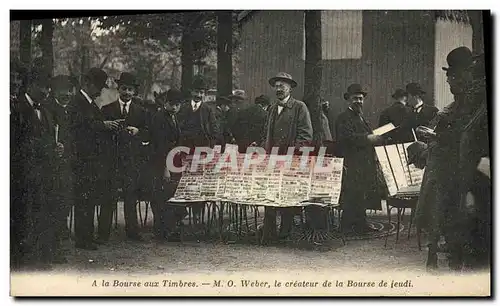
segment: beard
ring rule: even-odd
[[[282,99],[286,98],[285,92],[283,91],[277,91],[276,94],[277,98],[281,100],[284,100]]]
[[[358,102],[354,102],[356,103],[352,103],[351,108],[356,112],[360,114],[362,114],[363,108],[363,104]]]

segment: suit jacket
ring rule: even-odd
[[[259,143],[263,137],[263,133],[265,132],[266,121],[268,112],[258,105],[254,104],[240,110],[238,114],[237,121],[239,128],[235,136],[240,152],[246,152],[247,147],[253,142]]]
[[[128,114],[125,118],[122,114],[121,106],[118,100],[102,107],[102,112],[105,120],[110,120],[125,119],[123,126],[123,130],[117,132],[111,131],[106,133],[107,148],[112,150],[107,150],[107,156],[111,164],[120,167],[136,167],[143,159],[148,152],[142,144],[149,142],[149,132],[148,130],[149,122],[148,114],[146,110],[132,101],[129,106]],[[130,135],[125,129],[128,125],[139,129],[139,133],[134,136]]]
[[[71,103],[67,106],[70,120],[70,128],[73,140],[73,150],[76,159],[79,166],[88,161],[97,162],[105,151],[105,137],[107,130],[104,123],[105,119],[101,111],[95,102],[90,103],[80,91],[78,91]]]
[[[312,143],[313,137],[313,132],[311,120],[309,112],[304,102],[297,100],[292,97],[291,96],[285,105],[281,114],[278,114],[278,102],[272,104],[269,109],[268,114],[263,142],[266,152],[271,152],[272,148],[274,145],[272,142],[274,125],[275,121],[278,116],[286,116],[284,119],[289,122],[288,126],[288,130],[284,131],[286,137],[287,147],[296,147]]]
[[[344,113],[340,114],[336,122],[336,131],[340,155],[344,158],[344,168],[345,170],[342,181],[342,189],[340,202],[344,205],[358,205],[368,209],[381,209],[381,191],[378,179],[376,156],[373,145],[368,141],[367,136],[373,132],[368,123],[352,110],[348,108]]]
[[[413,119],[412,126],[416,128],[416,127],[421,126],[429,126],[429,125],[431,121],[436,115],[439,111],[437,107],[431,105],[425,104],[423,104],[422,109],[419,113],[414,113],[413,111]]]
[[[163,171],[166,161],[169,152],[178,145],[181,131],[180,132],[179,121],[176,114],[173,116],[177,119],[175,124],[171,116],[166,110],[161,110],[154,114],[151,124],[150,133],[151,145],[153,150],[154,160],[153,166],[157,169]]]
[[[215,112],[213,108],[208,105],[202,101],[199,112],[201,121],[201,127],[203,132],[203,136],[209,146],[212,146],[219,142],[221,138],[220,128],[216,118]],[[182,138],[182,132],[184,129],[184,123],[186,122],[188,114],[192,110],[191,101],[187,101],[181,108],[178,115],[180,125],[181,135]]]
[[[413,134],[411,129],[417,128],[414,126],[414,120],[413,116],[412,111],[409,107],[399,102],[396,102],[384,110],[383,110],[379,118],[379,127],[387,124],[391,123],[398,128],[390,132],[385,135],[392,138],[392,143],[398,143],[413,142]]]

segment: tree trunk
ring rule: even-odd
[[[218,21],[217,30],[217,91],[218,95],[225,96],[232,94],[232,29],[232,11],[219,11],[217,15],[217,23]]]
[[[193,30],[191,21],[192,15],[188,13],[184,13],[183,20],[183,32],[181,40],[181,64],[182,68],[181,85],[181,89],[184,94],[188,94],[190,91],[193,79],[193,67],[194,63],[193,56],[193,43],[191,34]]]
[[[32,20],[22,20],[20,23],[20,60],[27,69],[31,69],[31,60],[32,62],[31,53],[31,44]],[[28,86],[28,79],[29,81],[28,75],[25,76],[25,85]]]
[[[311,117],[314,134],[314,139],[317,144],[320,144],[321,139],[321,108],[320,101],[322,78],[322,66],[321,59],[322,55],[321,44],[321,11],[305,11],[305,36],[306,52],[305,61],[304,84],[304,101],[308,107]]]
[[[41,43],[42,57],[44,66],[43,68],[46,76],[52,77],[53,73],[53,60],[54,56],[53,51],[53,41],[52,43],[54,28],[53,19],[41,19],[42,26],[41,39]]]
[[[471,20],[471,24],[473,31],[473,36],[472,49],[473,53],[477,54],[485,52],[484,51],[484,36],[483,15],[483,11],[479,10],[468,11],[469,16]]]
[[[307,10],[305,13],[305,41],[306,47],[304,81],[304,101],[308,107],[311,117],[315,145],[320,147],[322,139],[321,108],[320,101],[322,78],[322,65],[321,60],[322,56],[321,29],[321,11],[315,10]],[[306,208],[307,220],[309,226],[315,229],[327,229],[325,214],[325,210],[319,207],[313,205]]]

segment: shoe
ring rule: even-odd
[[[76,242],[75,247],[79,249],[90,250],[96,250],[99,248],[93,243],[77,243]]]

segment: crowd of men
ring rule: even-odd
[[[183,207],[167,205],[167,201],[174,193],[181,174],[170,172],[166,164],[166,156],[176,146],[188,146],[193,154],[195,147],[234,144],[244,153],[249,146],[262,146],[268,153],[276,146],[280,154],[287,154],[289,147],[326,146],[329,154],[344,158],[344,175],[340,202],[343,211],[342,230],[356,234],[371,231],[366,219],[366,209],[381,209],[381,199],[385,196],[374,148],[379,145],[414,141],[416,131],[418,139],[409,150],[412,163],[426,169],[419,205],[421,225],[431,235],[429,251],[436,251],[436,237],[444,235],[450,246],[451,261],[455,267],[462,264],[466,254],[489,254],[488,235],[489,195],[483,191],[490,185],[475,169],[480,159],[489,155],[488,128],[484,79],[484,70],[478,69],[478,61],[466,47],[453,50],[448,57],[447,78],[456,101],[441,112],[424,99],[425,92],[418,83],[410,83],[404,89],[397,89],[392,96],[396,102],[380,114],[379,126],[391,123],[399,128],[385,135],[375,135],[370,125],[363,117],[363,102],[367,93],[360,84],[351,84],[343,95],[349,107],[335,119],[334,130],[336,141],[334,145],[328,116],[329,102],[323,99],[319,137],[314,138],[310,114],[306,104],[292,96],[297,83],[289,74],[281,72],[268,80],[277,97],[258,96],[254,104],[242,103],[246,99],[244,91],[236,91],[233,95],[216,98],[215,107],[204,101],[207,85],[203,77],[196,76],[187,96],[174,88],[155,95],[156,107],[146,108],[137,97],[139,83],[132,73],[123,72],[117,82],[119,96],[116,101],[99,108],[95,101],[107,85],[108,75],[102,69],[92,68],[82,76],[80,85],[71,77],[63,75],[48,78],[40,70],[32,69],[30,73],[17,61],[11,62],[11,260],[14,267],[32,266],[43,268],[65,260],[60,245],[70,236],[67,221],[70,210],[74,206],[74,236],[76,249],[94,250],[109,241],[113,216],[119,199],[123,199],[126,238],[135,241],[143,240],[138,225],[136,207],[139,199],[149,198],[154,216],[154,238],[163,241],[179,240],[178,223],[188,214]],[[295,209],[266,207],[262,240],[289,237],[294,221]],[[458,237],[456,229],[465,223],[471,226]],[[94,221],[96,205],[100,207],[96,235]],[[182,162],[182,155],[176,155],[174,162],[179,167]],[[201,206],[194,206],[193,212],[197,217],[201,212]],[[277,212],[281,215],[278,236],[276,222]]]

